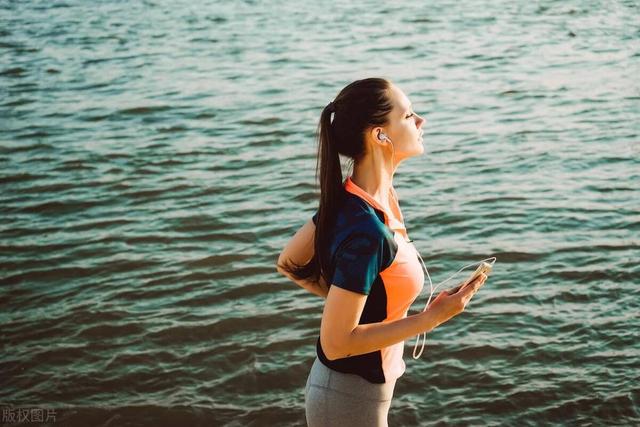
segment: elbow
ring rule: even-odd
[[[291,262],[288,258],[281,255],[278,259],[277,263],[276,264],[276,270],[281,274],[288,277],[291,277],[292,273],[292,267]]]
[[[320,341],[321,346],[324,354],[327,359],[331,361],[342,358],[350,356],[348,351],[347,340],[343,339],[338,339],[334,336],[335,337],[330,337],[325,334],[321,332]]]
[[[321,338],[321,343],[322,351],[327,359],[331,361],[341,358],[341,354],[335,345],[325,342],[324,343]]]

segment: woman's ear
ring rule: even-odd
[[[381,127],[374,127],[369,130],[370,135],[370,138],[376,143],[380,144],[384,144],[387,140],[383,137],[384,133],[384,129]]]

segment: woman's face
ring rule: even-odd
[[[391,99],[393,104],[393,108],[389,115],[389,122],[385,127],[386,131],[385,133],[391,141],[393,145],[394,154],[396,161],[406,158],[422,154],[424,150],[422,134],[423,134],[422,126],[426,120],[413,111],[410,101],[404,93],[396,86],[391,84]]]

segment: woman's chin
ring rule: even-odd
[[[404,157],[404,159],[421,156],[424,152],[424,148],[422,146],[421,148],[417,148],[416,150],[409,152],[406,153]]]

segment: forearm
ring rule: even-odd
[[[297,279],[295,278],[285,271],[279,268],[278,269],[279,272],[301,287],[312,293],[326,299],[328,293],[328,289],[324,281],[321,276],[319,283],[317,282],[305,279]]]
[[[428,310],[394,321],[358,325],[341,345],[334,349],[331,359],[340,358],[368,353],[396,344],[424,332],[428,332],[432,330],[440,324],[433,310]]]

